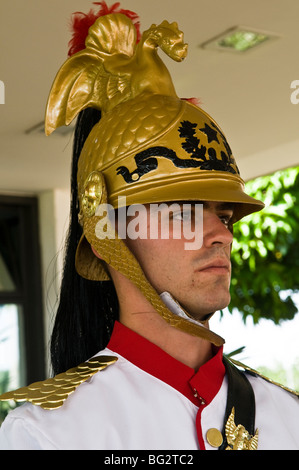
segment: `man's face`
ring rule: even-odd
[[[203,202],[202,220],[197,220],[195,208],[195,204],[189,204],[191,211],[184,213],[183,217],[181,211],[172,214],[169,223],[169,239],[155,239],[148,237],[144,239],[127,239],[126,243],[139,262],[149,281],[159,293],[166,291],[170,293],[190,315],[199,320],[203,319],[207,315],[227,306],[230,300],[229,290],[231,271],[230,257],[231,247],[233,237],[228,227],[233,214],[233,209],[231,205],[214,202]],[[183,235],[177,238],[178,220],[181,225],[186,218],[190,218],[194,230],[202,230],[202,246],[195,249],[186,249],[186,243],[191,243]],[[152,217],[147,217],[144,213],[138,216],[138,222],[148,228]],[[159,224],[163,224],[163,217],[169,218],[170,212],[162,209]],[[149,214],[150,208],[146,205],[146,213]]]

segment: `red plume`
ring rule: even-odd
[[[131,19],[137,31],[137,43],[140,39],[140,24],[138,15],[132,11],[119,8],[120,4],[119,2],[115,3],[110,7],[108,7],[105,1],[100,2],[93,2],[93,4],[102,6],[97,13],[92,9],[86,14],[81,12],[77,12],[72,15],[71,29],[73,32],[72,38],[69,42],[69,48],[68,55],[70,56],[81,50],[85,48],[85,41],[88,34],[89,29],[99,17],[113,13],[121,13],[125,15]]]
[[[201,103],[200,99],[194,97],[192,98],[181,98],[181,99],[189,102],[199,107],[201,104]]]

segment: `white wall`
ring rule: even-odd
[[[49,368],[49,341],[52,328],[59,290],[63,265],[64,244],[64,240],[67,233],[69,221],[69,215],[70,195],[68,190],[56,189],[42,192],[38,195],[39,203],[39,218],[42,271],[42,279],[44,306],[45,348],[45,354],[47,367]]]

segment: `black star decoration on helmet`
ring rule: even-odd
[[[217,130],[213,129],[206,123],[205,122],[205,127],[200,129],[199,130],[204,133],[205,133],[208,139],[208,143],[215,141],[219,143]]]

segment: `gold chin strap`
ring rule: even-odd
[[[218,346],[224,345],[224,339],[208,329],[206,321],[201,325],[192,323],[186,319],[179,317],[171,312],[162,301],[158,293],[149,282],[137,260],[122,239],[118,238],[117,234],[112,226],[109,222],[108,217],[105,217],[105,224],[107,221],[107,227],[106,238],[100,238],[97,234],[97,224],[101,222],[103,215],[99,216],[95,214],[91,215],[94,211],[88,211],[88,203],[86,203],[86,208],[89,213],[89,217],[84,216],[84,233],[86,238],[90,244],[100,255],[103,260],[114,269],[120,272],[140,289],[143,294],[163,319],[172,326],[191,335],[200,337]],[[103,176],[102,177],[102,192],[100,204],[107,204],[107,193]],[[189,316],[187,312],[184,313]]]

